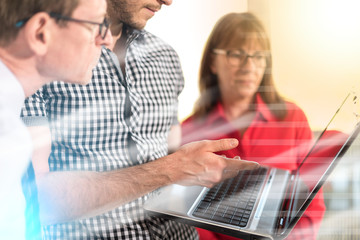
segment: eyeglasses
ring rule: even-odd
[[[256,54],[250,55],[245,52],[241,50],[229,50],[217,49],[213,49],[212,53],[222,55],[226,55],[227,60],[228,64],[234,67],[239,67],[245,65],[248,59],[248,58],[252,58],[254,64],[258,67],[265,67],[266,65],[266,59],[269,55],[268,53],[264,52],[258,52],[254,53]]]
[[[109,28],[110,23],[109,22],[105,17],[104,20],[102,23],[95,22],[93,21],[83,20],[77,19],[61,15],[61,14],[51,12],[50,11],[49,16],[57,20],[72,21],[72,22],[89,24],[96,25],[100,26],[99,27],[99,34],[103,40],[105,38]],[[25,25],[26,23],[30,18],[30,17],[17,22],[15,25],[18,29],[19,28]]]

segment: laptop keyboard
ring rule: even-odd
[[[241,227],[246,227],[259,192],[266,174],[267,168],[258,168],[258,169],[246,171],[241,171],[235,178],[228,179],[208,190],[208,191],[200,201],[194,211],[193,216],[214,221],[228,224]]]

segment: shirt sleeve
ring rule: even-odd
[[[46,98],[44,93],[46,89],[47,88],[43,87],[34,94],[26,99],[23,106],[21,113],[21,117],[26,126],[39,126],[48,125],[48,121],[46,107],[47,103]]]
[[[288,112],[287,121],[293,123],[293,126],[295,130],[295,135],[297,150],[298,148],[297,155],[297,165],[300,165],[302,161],[308,152],[311,147],[312,142],[313,138],[312,130],[311,129],[306,116],[302,109],[297,106],[297,105],[290,103],[288,103]]]

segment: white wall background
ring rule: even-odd
[[[300,105],[307,115],[311,124],[314,129],[322,129],[340,104],[341,101],[352,87],[359,88],[360,82],[360,1],[354,0],[270,0],[269,5],[271,28],[271,36],[274,58],[274,72],[278,87],[282,93]]]

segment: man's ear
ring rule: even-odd
[[[54,26],[53,22],[50,17],[46,12],[39,12],[31,17],[28,21],[24,27],[24,33],[28,44],[31,50],[38,55],[43,55],[47,52],[51,38],[51,31]]]

